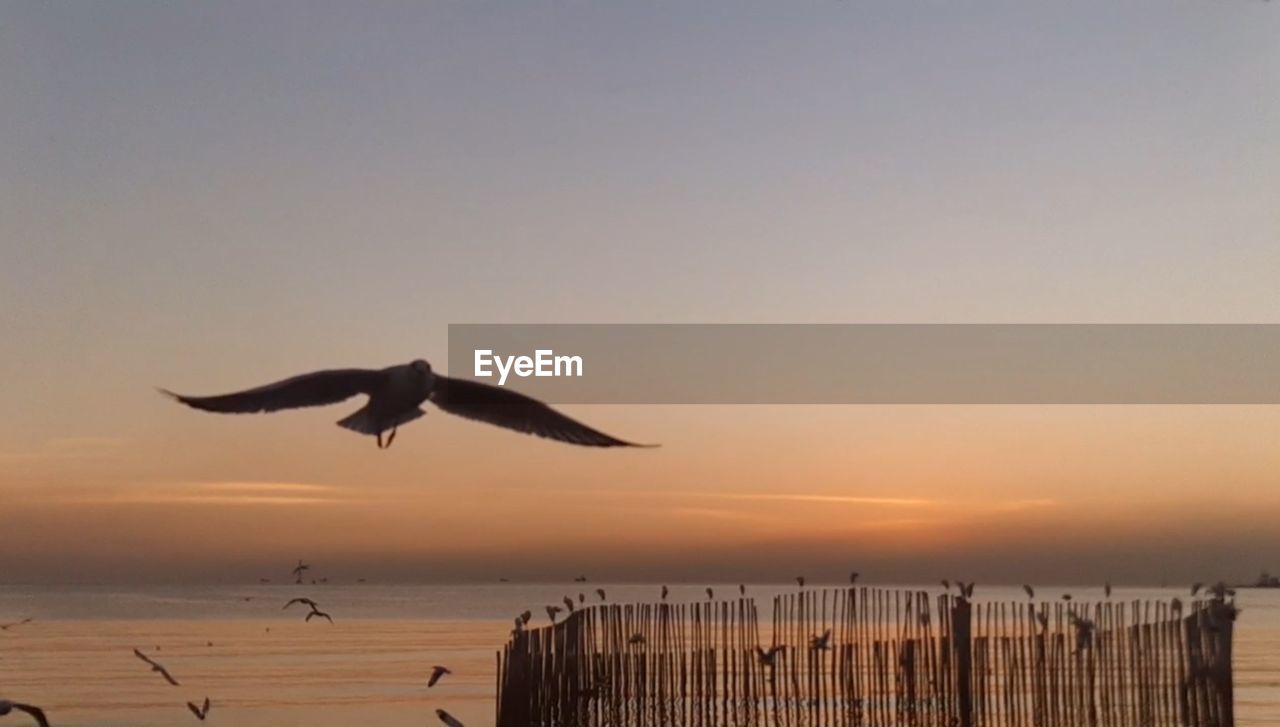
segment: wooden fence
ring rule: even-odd
[[[955,595],[859,588],[803,591],[775,598],[771,620],[762,626],[754,600],[672,604],[601,605],[580,609],[553,626],[517,631],[498,656],[498,726],[505,727],[540,725],[583,727],[661,725],[701,727],[742,726],[1074,727],[1233,726],[1231,652],[1235,606],[1221,599],[1160,602],[1139,601],[974,603]]]

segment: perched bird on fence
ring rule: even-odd
[[[962,581],[957,581],[957,586],[962,598],[966,599],[971,599],[977,582],[970,582],[966,583]]]
[[[1062,600],[1068,602],[1072,600],[1072,595],[1068,593],[1069,594],[1063,594],[1061,597]]]
[[[430,688],[434,686],[443,676],[452,674],[451,670],[444,666],[438,665],[433,666],[431,674],[429,678],[427,687]]]
[[[306,605],[313,610],[317,608],[317,604],[311,599],[304,597],[297,598],[294,598],[288,601],[282,608],[282,610],[287,610],[292,604],[298,603]]]
[[[786,645],[774,645],[767,651],[757,645],[756,649],[758,661],[763,666],[772,667],[776,666],[776,656],[785,649]]]
[[[1198,582],[1191,585],[1190,596],[1196,596],[1203,586],[1204,583]]]
[[[334,621],[329,614],[318,609],[313,606],[311,611],[305,616],[305,622],[309,622],[312,618],[321,617],[327,620],[331,625]]]
[[[709,601],[714,599],[714,593],[712,587],[706,587],[706,593]]]
[[[302,573],[309,570],[311,566],[305,563],[299,558],[298,565],[292,570],[292,574],[296,576],[295,584],[302,584]]]
[[[440,721],[449,727],[464,727],[464,724],[444,710],[439,708],[435,710],[436,714]]]
[[[805,580],[804,576],[797,576],[795,579],[797,583],[800,588],[804,588],[805,584]]]
[[[628,642],[630,644],[636,645],[645,643],[645,637],[639,633],[635,633],[629,637]]]
[[[574,582],[583,583],[587,582],[588,578],[582,575],[581,575],[574,578]]]
[[[607,600],[605,590],[602,588],[598,588],[594,591],[602,602]]]
[[[951,582],[947,579],[942,579],[941,584],[946,592],[949,592],[951,588]]]
[[[669,591],[667,586],[663,585],[661,589],[661,598],[664,602],[667,599]]]
[[[852,585],[856,584],[856,582],[860,575],[860,573],[856,571],[850,572],[849,583]]]
[[[0,716],[4,716],[16,711],[22,712],[33,718],[40,727],[49,727],[49,723],[42,709],[32,705],[15,702],[4,699],[0,699]]]
[[[1110,599],[1112,594],[1112,585],[1109,580],[1104,583],[1104,594],[1105,598]]]
[[[1043,611],[1039,611],[1036,615],[1037,620],[1041,626],[1043,630],[1047,631],[1049,624],[1048,614]]]
[[[584,604],[585,602],[585,596],[583,593],[579,593],[578,596],[578,600],[579,604]]]
[[[1028,584],[1024,584],[1022,587],[1024,591],[1028,596],[1029,600],[1034,600],[1035,596],[1034,588]]]
[[[568,596],[566,596],[562,599],[565,604],[568,612],[571,613],[574,611],[574,604],[573,599]]]
[[[211,702],[207,696],[200,707],[189,701],[186,703],[189,709],[200,721],[204,721],[208,715],[211,706]]]
[[[426,415],[420,405],[428,400],[445,412],[524,433],[573,444],[598,447],[641,446],[605,434],[556,411],[543,402],[501,387],[435,374],[427,362],[419,359],[410,363],[381,369],[333,369],[304,374],[255,388],[222,395],[199,397],[179,395],[161,388],[162,393],[188,406],[208,412],[237,414],[274,412],[281,410],[335,404],[361,394],[369,396],[366,405],[336,424],[359,434],[375,436],[379,449],[391,446],[399,427]],[[382,435],[389,431],[385,444]]]
[[[15,627],[25,625],[31,623],[34,619],[31,617],[27,617],[19,621],[4,624],[0,624],[0,631],[7,631]]]
[[[745,584],[740,583],[738,587],[739,589],[740,596],[745,596],[746,589]]]
[[[180,686],[179,682],[161,665],[147,656],[136,647],[133,651],[136,657],[150,665],[152,671],[161,674],[168,683],[174,686]]]
[[[563,609],[557,606],[547,606],[546,611],[552,623],[552,624],[556,623],[556,617]]]
[[[1228,596],[1234,597],[1236,593],[1235,590],[1228,587],[1225,582],[1219,581],[1212,586],[1209,592],[1216,600],[1224,600]]]
[[[532,614],[531,610],[526,610],[520,614],[519,619],[523,625],[527,625],[530,620],[531,620]]]

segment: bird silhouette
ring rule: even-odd
[[[522,625],[527,625],[531,619],[532,615],[532,610],[526,610],[520,614],[519,619]]]
[[[578,600],[579,604],[584,604],[585,602],[585,596],[583,593],[579,593],[578,596]]]
[[[168,672],[166,668],[161,665],[147,656],[136,647],[133,651],[135,656],[146,663],[151,666],[151,671],[159,673],[168,683],[174,686],[180,686],[180,683]]]
[[[566,596],[563,599],[563,600],[569,613],[572,613],[574,610],[574,602],[570,597]]]
[[[524,433],[573,444],[598,447],[641,446],[605,434],[558,412],[542,402],[507,389],[469,380],[450,378],[433,372],[428,362],[420,359],[410,363],[379,369],[333,369],[304,374],[254,388],[227,394],[201,397],[181,395],[160,388],[162,393],[185,405],[207,412],[235,414],[268,413],[282,410],[335,404],[362,394],[369,396],[366,405],[336,424],[359,434],[375,436],[379,448],[390,447],[399,427],[426,415],[420,405],[429,401],[445,412]],[[384,444],[383,434],[389,432]]]
[[[302,574],[311,568],[311,566],[305,563],[300,559],[297,566],[292,570],[292,574],[295,575],[295,584],[302,584]]]
[[[1034,588],[1028,584],[1024,584],[1022,587],[1024,591],[1027,595],[1030,600],[1034,600],[1035,596]]]
[[[1192,597],[1196,596],[1203,586],[1203,583],[1199,582],[1195,582],[1191,587],[1190,594]]]
[[[636,633],[629,637],[628,642],[629,644],[636,645],[645,643],[645,638],[641,633]]]
[[[312,599],[304,597],[290,599],[282,608],[282,610],[286,610],[293,604],[298,603],[306,605],[313,610],[317,608],[317,604]]]
[[[306,615],[305,622],[310,622],[311,618],[321,617],[327,620],[331,625],[334,621],[329,614],[318,609],[313,606],[311,611]]]
[[[849,583],[852,585],[855,584],[859,577],[861,573],[854,571],[850,573]]]
[[[714,593],[712,587],[706,587],[706,593],[709,601],[714,599]]]
[[[738,587],[741,596],[745,596],[745,593],[746,589],[745,584],[740,583]]]
[[[602,602],[606,600],[606,591],[602,588],[598,588],[594,591]]]
[[[1112,585],[1109,580],[1104,583],[1104,594],[1107,599],[1111,598],[1112,592]]]
[[[767,651],[757,645],[756,649],[758,662],[763,666],[772,667],[776,666],[776,658],[779,653],[786,649],[786,645],[774,645]]]
[[[7,631],[13,628],[31,623],[34,619],[31,617],[27,617],[19,621],[2,624],[0,624],[0,631]]]
[[[557,606],[547,606],[546,611],[552,623],[556,623],[556,617],[563,609]]]
[[[587,582],[587,577],[581,575],[574,578],[574,582],[583,583]]]
[[[949,580],[945,579],[941,579],[941,583],[943,586],[945,591],[949,592],[951,588],[951,584]]]
[[[0,699],[0,716],[4,716],[16,711],[22,712],[33,718],[39,727],[49,727],[49,723],[42,709],[32,705],[10,701],[5,699]]]
[[[437,708],[435,712],[440,721],[449,727],[464,727],[464,724],[456,718],[451,715],[443,709]]]
[[[428,688],[433,687],[443,676],[451,674],[453,673],[448,668],[440,665],[433,666],[431,674],[428,681]]]
[[[805,584],[805,576],[796,576],[795,580],[800,588],[804,588]]]
[[[661,598],[664,602],[667,599],[669,591],[668,587],[664,584],[661,589]]]
[[[207,696],[200,707],[189,701],[186,703],[189,709],[200,721],[204,721],[208,715],[211,705],[209,698]]]
[[[1092,645],[1092,640],[1095,629],[1094,623],[1088,619],[1080,616],[1074,612],[1070,614],[1070,621],[1076,629],[1076,648],[1075,653],[1079,653]]]
[[[817,650],[826,650],[830,648],[830,641],[832,634],[832,630],[827,628],[821,636],[812,636],[810,640],[810,648]]]

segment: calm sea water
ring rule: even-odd
[[[495,655],[510,631],[512,618],[527,607],[535,611],[535,624],[547,623],[543,607],[583,591],[594,602],[594,588],[604,587],[611,602],[657,601],[658,585],[572,584],[495,586],[285,585],[149,588],[85,587],[0,587],[0,624],[33,615],[35,622],[0,632],[0,696],[44,705],[56,727],[163,727],[196,723],[184,705],[210,697],[214,704],[208,723],[244,727],[376,725],[435,725],[434,708],[444,708],[472,727],[494,723]],[[1239,725],[1280,725],[1280,591],[1244,590],[1237,599],[1243,610],[1236,633],[1236,676]],[[303,623],[305,608],[280,609],[290,597],[312,596],[336,621]],[[132,655],[135,646],[164,664],[182,683],[171,687]],[[1023,600],[1020,588],[978,587],[978,600]],[[1114,598],[1169,598],[1186,590],[1117,589]],[[767,619],[768,598],[795,587],[748,586]],[[1101,599],[1099,589],[1040,587],[1041,595],[1071,592],[1080,600]],[[705,599],[704,586],[672,586],[672,601]],[[428,691],[425,678],[434,664],[448,665],[455,673]],[[720,585],[716,590],[728,597],[736,585]],[[22,723],[11,715],[4,725]]]

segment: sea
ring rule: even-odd
[[[533,609],[535,626],[548,622],[544,607],[583,594],[588,603],[599,602],[594,589],[603,588],[610,603],[657,602],[660,584],[587,583],[482,585],[282,584],[195,586],[0,586],[0,625],[31,618],[32,622],[0,630],[0,698],[43,706],[54,727],[170,727],[197,723],[185,703],[212,701],[206,724],[245,727],[415,726],[439,724],[434,710],[444,709],[469,727],[494,725],[496,655],[508,637],[517,613]],[[1280,590],[1241,589],[1236,600],[1242,610],[1235,630],[1235,688],[1238,726],[1280,726]],[[1113,599],[1187,599],[1188,588],[1115,588]],[[773,595],[795,590],[795,585],[748,584],[747,591],[760,604],[762,621],[767,620]],[[1024,601],[1022,588],[978,585],[974,601]],[[1084,602],[1103,598],[1100,588],[1037,586],[1039,593],[1051,599],[1067,593]],[[305,622],[306,606],[282,607],[290,598],[312,597],[334,620]],[[670,602],[704,600],[706,584],[671,584]],[[181,684],[172,687],[133,654],[135,648],[165,666]],[[447,666],[453,672],[429,689],[427,679],[434,665]],[[709,584],[720,594],[736,596],[738,584]],[[0,718],[0,727],[25,724],[22,714]],[[883,587],[941,591],[941,586],[887,585]]]

